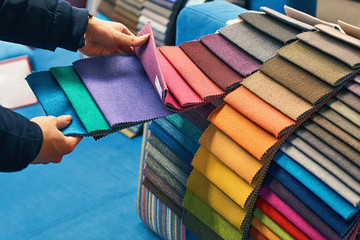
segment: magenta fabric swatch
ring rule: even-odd
[[[324,239],[322,240],[328,239],[316,229],[308,222],[295,211],[285,202],[281,199],[275,194],[265,185],[262,188],[260,192],[260,196],[272,206],[277,210],[291,222],[301,230],[308,236],[312,239],[319,239],[317,240]]]
[[[262,63],[249,54],[247,53],[227,39],[219,34],[212,34],[205,36],[201,37],[200,41],[212,51],[216,55],[226,63],[232,68],[243,76],[247,76],[254,72],[254,71],[258,70]]]
[[[133,123],[145,122],[153,119],[166,116],[173,113],[166,109],[157,92],[151,83],[140,62],[135,54],[115,54],[99,57],[79,60],[73,63],[74,67],[107,120],[112,127],[119,127]]]

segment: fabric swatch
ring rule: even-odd
[[[342,21],[340,20],[338,20],[338,24],[343,31],[347,34],[358,39],[360,39],[360,28],[350,24]]]
[[[250,227],[249,233],[251,237],[252,236],[255,240],[267,240],[267,238],[260,232],[254,227]]]
[[[277,138],[290,130],[294,126],[295,122],[277,110],[250,91],[244,86],[240,86],[239,88],[230,93],[224,98],[224,102],[225,102],[235,109],[241,114],[252,121],[259,126],[270,133]]]
[[[319,31],[314,32],[306,32],[302,33],[297,36],[299,39],[316,48],[344,62],[354,69],[360,66],[360,49],[348,44],[344,42]]]
[[[295,211],[310,223],[320,232],[329,239],[337,239],[337,240],[341,239],[340,235],[337,233],[313,211],[301,201],[285,187],[278,181],[269,174],[268,174],[264,180],[264,184],[280,198],[290,206]]]
[[[358,39],[346,34],[344,34],[338,30],[322,24],[318,24],[314,26],[319,30],[333,37],[345,42],[354,46],[358,48],[360,48],[360,39]]]
[[[215,211],[205,202],[193,192],[188,188],[183,202],[183,206],[195,216],[204,223],[221,237],[224,239],[242,239],[242,232],[236,228],[227,221],[219,214]]]
[[[247,23],[242,21],[225,27],[219,30],[219,33],[231,41],[245,51],[260,61],[264,62],[275,56],[277,51],[282,47],[282,43],[266,34],[252,27]]]
[[[287,116],[293,120],[296,121],[304,116],[304,115],[314,108],[312,105],[295,94],[260,71],[255,73],[247,78],[243,80],[242,84],[248,89],[262,99]]]
[[[54,67],[49,69],[63,90],[65,94],[71,103],[79,118],[89,134],[91,134],[97,131],[110,130],[111,128],[98,107],[92,98],[90,94],[72,66],[68,66],[64,67]]]
[[[347,89],[358,96],[360,96],[360,84],[354,81],[352,81],[348,83],[345,87]]]
[[[345,200],[336,193],[325,184],[315,177],[304,168],[289,157],[280,150],[275,154],[273,160],[276,162],[299,181],[312,191],[335,211],[345,219],[351,218],[358,210]]]
[[[185,117],[180,114],[173,114],[168,116],[167,115],[167,120],[173,124],[176,127],[185,135],[189,138],[196,142],[198,142],[198,141],[201,136],[203,132],[199,129],[191,122],[185,118]]]
[[[196,92],[203,100],[208,100],[215,97],[219,97],[225,93],[201,71],[187,56],[179,47],[171,46],[164,46],[159,48],[161,52],[180,74],[183,78]]]
[[[324,21],[304,12],[302,12],[296,9],[285,5],[284,7],[286,15],[292,18],[307,24],[314,26],[318,24],[322,24],[335,28],[336,26],[336,24]]]
[[[239,17],[252,26],[257,29],[263,32],[280,41],[284,44],[288,43],[288,42],[296,39],[297,34],[302,32],[298,29],[266,14],[262,13],[251,12],[247,12],[239,15]]]
[[[66,115],[71,115],[72,119],[71,123],[65,128],[62,131],[64,135],[77,135],[84,136],[88,133],[79,118],[78,118],[77,114],[68,99],[58,83],[51,73],[50,71],[44,71],[42,72],[35,72],[27,76],[26,79],[28,83],[44,110],[47,115],[57,116]]]
[[[192,165],[208,179],[228,196],[241,207],[244,208],[248,204],[247,200],[252,193],[254,189],[255,183],[251,186],[225,165],[212,154],[203,147],[201,146],[195,156],[193,160]]]
[[[358,112],[357,112],[350,107],[340,101],[333,98],[327,102],[327,105],[332,109],[346,118],[356,125],[358,127],[360,127],[360,113]]]
[[[109,123],[111,127],[127,126],[131,124],[135,124],[157,118],[166,116],[173,113],[166,109],[163,103],[159,97],[135,54],[115,54],[99,57],[79,60],[73,63],[76,70],[102,112]]]
[[[278,54],[282,57],[304,69],[331,85],[336,86],[349,79],[354,75],[353,69],[341,61],[309,45],[304,42],[298,40],[298,41],[292,43],[287,45],[279,50]]]
[[[293,237],[296,239],[306,239],[310,240],[310,238],[303,233],[300,229],[291,222],[272,206],[260,196],[259,196],[256,202],[256,207],[258,208],[276,223]],[[267,186],[262,186],[265,187]]]
[[[247,210],[242,208],[238,205],[226,195],[198,171],[195,168],[189,177],[189,179],[187,183],[187,187],[195,193],[199,197],[218,213],[223,217],[230,223],[238,229],[241,229],[244,219],[247,213]]]
[[[334,88],[313,75],[292,63],[283,58],[279,56],[276,56],[262,65],[260,68],[261,72],[265,73],[265,74],[305,100],[309,102],[314,105],[316,105],[319,103],[334,90]]]
[[[241,146],[258,160],[262,160],[265,155],[278,143],[278,140],[273,136],[246,118],[227,104],[223,104],[212,113],[209,116],[209,120],[231,138]]]
[[[312,146],[300,138],[295,135],[290,135],[286,141],[304,153],[310,158],[309,161],[314,161],[320,165],[334,176],[335,176],[353,190],[360,195],[360,183],[347,172],[345,171],[338,165],[322,154]]]
[[[192,61],[219,87],[224,91],[229,91],[239,86],[241,81],[242,81],[243,77],[228,66],[220,59],[215,55],[203,44],[199,41],[192,41],[180,44],[179,46]]]
[[[304,219],[295,211],[268,188],[265,186],[263,186],[259,194],[263,199],[278,211],[292,223],[297,226],[300,230],[312,239],[326,239],[326,237],[324,236],[308,222]]]
[[[220,34],[210,34],[200,38],[200,41],[216,55],[226,63],[232,68],[243,76],[248,76],[259,68],[262,63],[249,54],[245,52],[240,48],[224,37]]]
[[[279,237],[274,233],[258,219],[255,217],[253,217],[251,224],[251,225],[261,233],[268,239],[276,240],[280,240],[281,238]]]
[[[338,233],[342,235],[349,229],[351,223],[343,218],[326,204],[316,195],[303,185],[291,175],[287,172],[275,162],[272,162],[269,169],[269,173],[288,189],[288,190],[313,211],[335,230]]]
[[[303,22],[290,17],[274,10],[270,8],[266,7],[260,7],[261,11],[265,12],[268,15],[290,25],[303,31],[313,31],[316,29],[313,26]]]
[[[305,129],[301,127],[295,131],[295,134],[308,143],[320,152],[325,156],[335,163],[358,181],[360,181],[360,169],[358,166],[328,145],[320,139]]]
[[[181,113],[181,114],[196,126],[199,130],[203,132],[209,125],[211,123],[207,120],[207,116],[205,117],[198,111],[198,107],[197,109],[185,111]]]
[[[276,223],[259,209],[260,208],[255,208],[254,212],[254,216],[259,220],[267,227],[279,237],[282,239],[285,239],[294,240],[294,238]]]
[[[352,93],[352,92],[345,89],[343,89],[338,92],[340,93],[337,93],[336,98],[340,100],[345,104],[350,107],[357,112],[360,113],[360,97]]]
[[[215,156],[223,163],[243,179],[249,184],[252,184],[255,178],[259,172],[264,163],[259,161],[239,145],[215,126],[216,125],[211,124],[208,129],[204,132],[199,141],[200,144]]]

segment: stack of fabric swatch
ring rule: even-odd
[[[114,21],[117,21],[122,23],[129,28],[129,29],[132,33],[137,34],[138,30],[137,27],[142,8],[143,8],[143,4],[144,0],[116,0],[115,9],[113,16]]]
[[[148,21],[151,21],[156,43],[157,46],[170,45],[174,45],[175,41],[175,30],[176,18],[179,12],[184,6],[188,0],[146,0],[143,4],[143,8],[139,19],[138,28],[139,30],[143,28]]]
[[[102,0],[99,5],[99,6],[97,10],[101,13],[105,15],[108,19],[113,20],[114,20],[114,15],[116,0]]]

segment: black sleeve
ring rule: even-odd
[[[39,126],[35,123],[30,121],[26,118],[10,110],[0,106],[0,171],[5,172],[10,172],[19,171],[25,168],[33,161],[40,151],[43,140],[42,132]]]
[[[0,40],[12,42],[49,50],[55,50],[57,46],[68,50],[75,51],[78,49],[87,27],[88,19],[88,11],[85,9],[81,9],[73,7],[67,2],[63,0],[0,0]]]

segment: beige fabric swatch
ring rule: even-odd
[[[295,121],[301,118],[304,114],[313,109],[312,105],[289,90],[266,75],[260,71],[259,71],[243,80],[243,85],[259,97]]]
[[[354,75],[353,69],[341,61],[313,47],[302,41],[297,41],[285,46],[278,51],[279,55],[297,65],[313,74],[329,84],[333,86],[337,86],[349,78]]]
[[[342,21],[340,20],[338,20],[338,24],[343,31],[347,34],[358,39],[360,39],[360,28],[350,24]]]
[[[337,112],[349,120],[357,126],[360,127],[360,113],[357,112],[352,109],[345,104],[340,101],[335,99],[331,99],[327,104],[330,108]]]
[[[358,39],[349,35],[345,34],[344,34],[338,30],[322,24],[315,25],[315,27],[321,31],[333,37],[341,40],[358,48],[360,48],[360,39]]]

